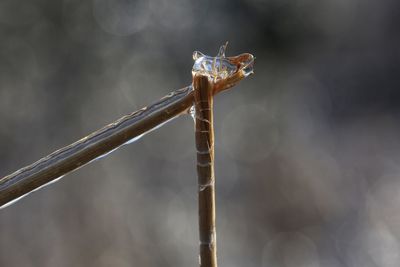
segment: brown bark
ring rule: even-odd
[[[214,164],[214,143],[213,120],[213,114],[212,110],[213,104],[213,83],[205,76],[195,75],[193,80],[195,111],[195,135],[197,154],[198,191],[199,217],[200,260],[200,267],[217,267],[217,261],[216,234],[215,219],[215,187]]]
[[[101,129],[91,134],[72,144],[58,150],[34,163],[0,179],[0,207],[66,174],[79,168],[97,158],[117,148],[132,139],[148,131],[170,119],[188,110],[193,104],[193,96],[192,87],[189,86],[171,93],[154,104],[125,116]]]

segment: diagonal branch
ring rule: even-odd
[[[125,144],[132,142],[146,133],[156,128],[171,119],[187,111],[193,104],[193,96],[192,85],[184,88],[174,91],[153,104],[123,117],[116,121],[72,144],[58,150],[34,163],[0,179],[0,208],[6,206],[21,197],[45,185],[54,181],[64,175],[79,168]]]

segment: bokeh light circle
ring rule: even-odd
[[[111,34],[119,36],[127,36],[140,31],[146,27],[149,19],[149,6],[148,1],[142,0],[135,1],[119,0],[93,0],[93,14],[95,19],[102,29]]]
[[[279,138],[279,134],[277,124],[274,118],[262,106],[254,104],[249,104],[236,107],[229,113],[226,116],[223,120],[221,133],[218,137],[222,143],[225,150],[230,156],[239,161],[248,162],[258,162],[268,157],[278,144]]]
[[[267,243],[263,251],[262,260],[262,267],[272,266],[293,267],[319,267],[319,257],[317,248],[314,242],[307,236],[299,232],[286,232],[277,234],[272,240]]]

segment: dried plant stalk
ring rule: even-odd
[[[253,67],[254,57],[250,54],[246,53],[235,57],[226,57],[225,52],[227,44],[221,46],[216,57],[207,56],[200,52],[196,51],[192,54],[195,61],[192,71],[193,79],[193,88],[195,124],[195,135],[197,154],[197,166],[198,180],[199,224],[200,253],[199,258],[201,267],[217,267],[216,225],[215,220],[216,215],[215,206],[215,185],[214,162],[214,141],[213,118],[213,96],[218,93],[231,87],[244,78],[253,73]]]
[[[199,75],[195,75],[193,80],[195,111],[195,135],[197,154],[198,191],[199,219],[200,254],[199,259],[201,267],[217,267],[217,262],[216,229],[215,222],[215,186],[214,163],[214,141],[213,118],[213,87],[207,76]]]
[[[66,174],[79,168],[102,156],[106,155],[117,148],[138,138],[144,134],[158,127],[167,121],[187,111],[193,105],[193,98],[192,85],[181,89],[177,90],[169,94],[155,103],[125,116],[114,122],[72,144],[58,150],[30,165],[20,169],[15,172],[0,179],[0,208],[5,207],[27,194],[55,181]]]

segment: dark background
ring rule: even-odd
[[[400,265],[400,126],[400,68],[399,1],[329,0],[325,1],[309,0],[186,1],[182,0],[121,1],[101,0],[88,1],[68,0],[0,0],[0,177],[76,140],[124,115],[153,102],[164,95],[191,83],[192,51],[197,50],[215,56],[220,45],[229,40],[227,56],[249,51],[256,56],[255,74],[231,90],[216,97],[215,105],[218,251],[220,266],[260,266],[307,267],[372,266],[392,267]],[[112,154],[69,175],[56,184],[34,193],[0,212],[0,266],[196,266],[198,261],[197,194],[193,124],[189,115],[177,119],[133,144],[122,148]]]

